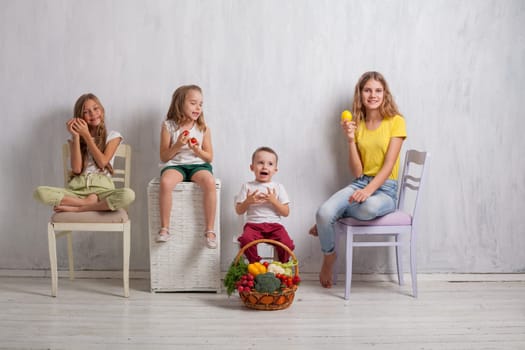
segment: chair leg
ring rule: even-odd
[[[69,272],[69,276],[70,280],[75,280],[74,267],[73,247],[72,240],[72,232],[68,232],[66,233],[67,243],[68,262]]]
[[[404,285],[404,276],[402,263],[401,246],[396,244],[395,248],[396,252],[396,261],[398,277],[399,285]],[[395,242],[399,244],[399,235],[395,235]]]
[[[52,223],[48,223],[48,245],[50,262],[51,276],[52,287],[51,290],[51,295],[56,298],[57,292],[57,266],[56,243],[56,239],[54,229]]]
[[[130,223],[129,221],[124,224],[123,239],[123,279],[124,293],[124,297],[129,298],[129,272],[130,250]]]
[[[414,230],[411,234],[410,241],[410,255],[411,275],[412,285],[413,297],[417,298],[418,294],[417,285],[417,278],[416,257],[416,248],[415,237],[415,233]]]
[[[340,241],[341,234],[344,233],[344,229],[340,223],[336,222],[334,226],[335,234],[335,246],[334,251],[336,255],[338,252],[338,248]],[[338,266],[337,261],[336,261],[333,268],[333,284],[336,285],[338,280]]]
[[[346,230],[346,256],[345,263],[346,267],[345,278],[345,295],[344,297],[347,301],[349,298],[351,288],[352,272],[353,250],[353,234],[349,227]]]

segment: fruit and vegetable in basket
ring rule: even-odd
[[[255,277],[255,290],[262,293],[272,293],[280,289],[281,285],[281,281],[276,277],[274,273],[270,272],[260,274]]]
[[[299,285],[300,281],[299,275],[293,275],[293,266],[297,265],[297,261],[290,261],[286,263],[275,262],[269,263],[257,263],[246,264],[241,258],[237,263],[233,262],[230,267],[224,279],[224,283],[228,295],[231,295],[234,291],[238,291],[239,293],[256,291],[262,293],[273,293],[282,291],[284,289]]]
[[[267,271],[267,270],[266,266],[259,262],[253,262],[255,263],[250,263],[248,266],[248,272],[254,276],[254,277],[262,273],[266,273]]]
[[[248,270],[247,271],[248,265],[241,258],[237,263],[233,262],[230,267],[225,276],[224,281],[224,285],[226,288],[227,294],[230,295],[235,291],[237,287],[236,285],[237,281],[240,281],[243,275],[247,274]]]

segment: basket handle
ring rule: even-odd
[[[250,242],[241,248],[238,253],[234,260],[234,264],[237,264],[244,253],[245,250],[251,247],[260,243],[267,243],[276,246],[278,246],[286,250],[290,255],[294,261],[298,261],[295,255],[292,250],[288,249],[290,248],[278,241],[269,239],[258,239],[260,240],[255,240],[251,242]],[[299,273],[299,269],[298,264],[294,266],[295,268],[295,274],[297,277]]]

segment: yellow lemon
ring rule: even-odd
[[[344,110],[341,115],[341,120],[350,122],[352,119],[352,115],[350,111],[346,110]]]

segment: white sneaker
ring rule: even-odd
[[[159,243],[164,243],[170,240],[171,239],[171,235],[169,234],[163,234],[165,235],[158,234],[156,238],[156,242]]]
[[[212,249],[216,249],[217,247],[217,243],[215,231],[209,230],[204,233],[206,241],[206,244],[207,248]],[[208,235],[210,234],[214,235],[211,237]]]
[[[158,234],[156,238],[156,242],[159,243],[164,243],[170,240],[171,238],[171,236],[167,228],[164,227],[160,229]]]

